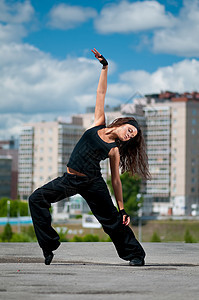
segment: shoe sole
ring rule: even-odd
[[[53,252],[52,254],[50,254],[46,257],[45,258],[45,265],[50,265],[50,263],[51,263],[54,256]]]
[[[129,264],[131,266],[144,266],[145,264],[144,260],[142,261],[130,261]]]

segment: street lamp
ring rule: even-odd
[[[10,213],[10,200],[7,200],[7,223],[9,223]]]
[[[138,238],[141,243],[142,241],[142,203],[140,201],[142,196],[141,194],[137,194],[136,200],[139,202],[138,205],[139,208],[138,213]]]

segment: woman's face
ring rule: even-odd
[[[131,139],[132,138],[134,138],[137,134],[137,128],[132,125],[128,124],[125,124],[118,127],[117,135],[118,133],[118,138],[122,141],[127,141]]]

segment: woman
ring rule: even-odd
[[[29,199],[29,203],[35,231],[40,247],[42,248],[45,259],[45,264],[50,265],[54,255],[52,251],[58,248],[60,244],[58,234],[51,226],[51,217],[49,210],[51,203],[56,202],[65,198],[79,193],[87,202],[91,210],[113,242],[120,258],[129,261],[129,265],[138,266],[144,265],[145,252],[137,240],[129,226],[130,218],[127,214],[124,209],[122,193],[122,187],[119,172],[119,166],[121,166],[123,172],[127,171],[138,174],[147,179],[150,175],[148,169],[147,156],[145,150],[145,146],[141,130],[138,124],[134,118],[122,118],[116,119],[113,123],[106,127],[105,123],[104,104],[107,87],[107,79],[108,63],[104,57],[95,49],[91,51],[103,66],[100,75],[97,91],[94,123],[92,127],[85,132],[75,147],[67,165],[67,172],[61,177],[55,179],[33,192]],[[119,211],[114,206],[106,184],[101,176],[100,167],[100,161],[105,159],[109,156],[110,162],[112,184]]]

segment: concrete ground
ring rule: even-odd
[[[199,299],[199,244],[169,243],[142,243],[147,253],[146,265],[142,267],[130,267],[127,262],[118,258],[116,252],[112,243],[62,243],[59,249],[55,251],[55,256],[51,266],[46,266],[43,262],[43,258],[41,250],[37,243],[0,243],[0,299],[27,299],[27,300],[38,299],[75,300],[116,299],[145,299],[149,300],[153,299],[172,299],[177,300],[190,299],[192,300]]]

